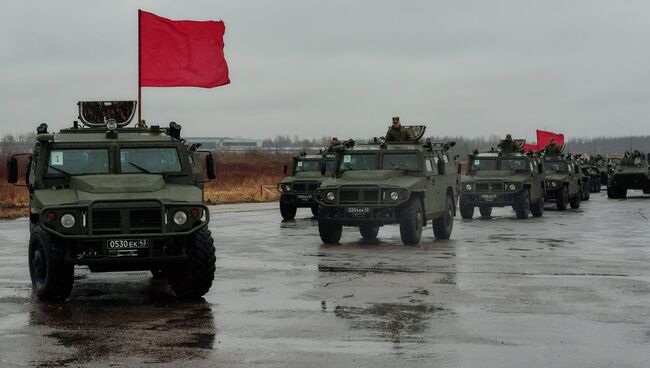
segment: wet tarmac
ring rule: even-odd
[[[628,200],[608,200],[603,191],[577,209],[559,213],[548,207],[542,219],[516,220],[511,209],[496,209],[491,220],[461,220],[457,216],[451,241],[434,241],[431,226],[426,227],[420,247],[401,246],[397,225],[381,227],[378,242],[362,244],[357,230],[345,227],[341,246],[322,246],[315,223],[308,210],[299,210],[296,221],[282,223],[277,204],[232,205],[213,207],[211,227],[218,251],[216,281],[203,303],[178,303],[164,281],[153,280],[147,272],[90,274],[86,268],[76,268],[75,288],[69,301],[61,305],[40,303],[32,296],[26,260],[28,232],[26,219],[0,222],[0,367],[27,366],[55,367],[74,366],[345,367],[650,367],[650,198],[633,192]]]

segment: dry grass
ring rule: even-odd
[[[217,179],[206,184],[205,191],[205,199],[207,203],[212,204],[274,201],[279,199],[279,194],[275,188],[269,188],[270,192],[263,190],[260,195],[260,186],[274,186],[284,177],[283,166],[291,164],[291,156],[284,154],[251,152],[247,153],[220,153],[216,154]],[[19,187],[6,183],[4,170],[0,170],[0,219],[23,217],[28,215],[28,193],[25,187]]]

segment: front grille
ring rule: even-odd
[[[344,188],[340,190],[340,203],[365,204],[379,204],[380,193],[378,188]]]
[[[94,235],[128,234],[159,233],[163,233],[162,213],[162,209],[159,205],[155,207],[150,207],[158,203],[152,203],[144,202],[135,204],[133,203],[96,203],[91,210],[92,212],[92,230]],[[138,207],[134,208],[136,204]]]
[[[316,191],[319,185],[317,182],[297,182],[293,184],[294,192],[299,193],[312,193]]]
[[[503,191],[504,189],[504,184],[501,182],[478,182],[476,185],[476,191],[481,192],[488,192]]]

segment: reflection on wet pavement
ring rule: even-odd
[[[647,197],[632,195],[629,200],[610,201],[602,193],[583,203],[579,211],[556,212],[548,208],[543,218],[519,221],[510,209],[496,209],[491,220],[456,220],[451,241],[435,241],[430,226],[425,229],[420,247],[401,246],[398,226],[382,226],[377,242],[362,242],[358,230],[345,227],[341,245],[324,246],[318,236],[317,223],[308,210],[299,210],[297,220],[282,222],[276,204],[232,205],[213,207],[211,228],[217,249],[217,275],[212,289],[201,303],[179,303],[164,281],[153,280],[148,272],[94,274],[78,267],[71,301],[61,305],[38,303],[31,294],[26,262],[27,225],[25,220],[0,222],[0,304],[0,366],[137,366],[320,367],[324,366],[357,367],[541,367],[646,366],[650,358],[650,283]]]

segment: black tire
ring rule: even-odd
[[[583,187],[582,191],[582,195],[581,200],[584,201],[588,201],[590,198],[591,190],[589,189],[589,185],[587,181]]]
[[[214,278],[216,260],[214,242],[210,231],[205,227],[191,236],[188,240],[189,243],[186,250],[189,257],[189,261],[169,269],[168,275],[171,288],[178,298],[186,300],[198,299],[207,293],[212,285]]]
[[[418,198],[411,198],[404,206],[400,215],[400,234],[402,241],[405,245],[418,245],[420,241],[421,237],[424,220],[421,202]]]
[[[30,238],[28,255],[30,275],[34,292],[40,300],[52,302],[64,302],[69,296],[73,287],[74,275],[74,266],[65,264],[64,259],[65,250],[62,242],[58,241],[51,235],[39,226],[35,226]]]
[[[568,191],[567,187],[563,186],[561,188],[557,190],[556,195],[556,209],[562,211],[567,209],[569,200],[568,195]]]
[[[280,211],[282,216],[284,220],[293,220],[295,217],[297,209],[298,208],[294,205],[287,203],[285,196],[281,196],[280,201]]]
[[[317,218],[318,216],[319,210],[319,206],[317,205],[315,205],[311,207],[311,210],[313,217]]]
[[[319,216],[318,222],[319,232],[320,237],[323,243],[328,244],[338,244],[342,235],[342,224],[323,218],[326,216]]]
[[[432,221],[433,232],[435,238],[440,240],[449,239],[451,235],[453,229],[454,213],[454,206],[452,197],[448,196],[447,195],[445,211],[441,217]]]
[[[521,192],[516,195],[514,206],[515,211],[517,219],[526,219],[529,217],[530,209],[530,198],[528,189],[524,188]]]
[[[576,209],[580,208],[580,204],[582,196],[582,192],[580,190],[574,197],[570,198],[569,202],[572,209]]]
[[[464,219],[471,219],[473,218],[474,210],[474,206],[470,204],[465,200],[463,196],[460,196],[459,202],[459,206],[461,217]]]
[[[492,207],[486,206],[479,206],[479,210],[481,217],[486,218],[490,218],[492,213]]]
[[[360,233],[364,240],[371,240],[376,239],[379,231],[379,225],[371,224],[362,224],[359,228]]]
[[[542,217],[544,212],[544,204],[545,202],[543,197],[540,197],[536,202],[532,203],[531,204],[531,212],[534,218],[535,217]]]

